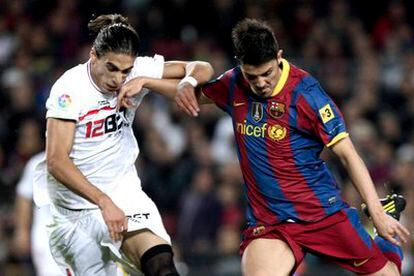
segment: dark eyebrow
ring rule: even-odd
[[[128,73],[133,67],[133,65],[129,67],[122,70],[115,65],[111,62],[107,62],[107,66],[108,65],[114,69],[114,71],[121,71],[123,73]]]
[[[259,75],[245,73],[247,74],[245,75],[249,78],[255,78],[260,76],[264,76],[268,74],[273,68],[272,67],[270,68],[266,71],[263,73]]]
[[[269,69],[262,74],[261,73],[262,76],[266,75],[271,71],[274,69],[271,67]]]

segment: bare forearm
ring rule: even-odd
[[[175,98],[174,97],[176,93],[177,85],[179,81],[179,79],[160,79],[148,78],[146,83],[144,87],[149,89],[166,97],[171,100]]]
[[[190,76],[194,78],[199,84],[203,84],[207,82],[212,78],[214,74],[214,70],[211,65],[207,62],[200,61],[196,61],[185,63],[187,62],[174,61],[170,61],[165,63],[164,70],[163,79],[181,79],[186,76]]]
[[[68,157],[64,157],[60,158],[48,158],[48,170],[51,175],[55,177],[58,181],[77,194],[83,197],[96,205],[101,206],[101,201],[107,196],[102,191],[88,181],[84,175],[81,172],[73,163]]]
[[[352,182],[355,187],[359,192],[364,201],[367,204],[371,214],[374,217],[378,216],[383,214],[383,209],[380,203],[379,198],[374,185],[372,181],[368,171],[364,163],[360,157],[356,154],[350,161],[342,160],[344,165],[347,169],[350,178]]]
[[[374,217],[384,215],[384,212],[381,205],[379,201],[378,195],[376,191],[373,183],[366,166],[355,149],[352,142],[349,137],[346,137],[341,140],[333,145],[332,149],[335,154],[339,157],[342,163],[347,170],[349,176],[353,184],[360,194],[363,199],[367,204],[371,214]]]

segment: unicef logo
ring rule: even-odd
[[[278,141],[283,140],[281,139],[285,138],[287,132],[285,127],[283,127],[279,125],[274,125],[268,128],[268,134],[271,139]]]
[[[68,107],[71,103],[71,99],[69,95],[65,94],[61,95],[58,99],[58,103],[59,107],[64,108]]]

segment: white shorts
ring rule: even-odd
[[[40,208],[34,207],[34,214],[32,227],[31,232],[31,244],[32,248],[31,250],[33,262],[35,267],[37,276],[60,276],[64,275],[58,265],[57,265],[50,252],[47,233],[46,229],[46,225],[50,222],[51,217],[50,210],[49,206],[44,206]]]
[[[133,274],[137,271],[120,252],[121,242],[115,242],[110,239],[108,230],[101,213],[100,209],[70,210],[57,206],[52,205],[53,223],[48,226],[50,234],[50,238],[49,242],[52,254],[59,266],[77,276],[102,275],[119,275],[119,264],[121,264],[125,270]],[[121,184],[109,195],[117,206],[123,210],[128,218],[128,232],[144,229],[148,229],[171,245],[171,240],[164,227],[159,213],[157,208],[153,202],[141,189],[138,176],[134,173],[131,173],[119,180]]]

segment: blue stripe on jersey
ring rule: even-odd
[[[265,137],[255,137],[244,135],[245,147],[247,154],[250,168],[255,178],[255,183],[258,187],[262,196],[271,210],[278,216],[278,220],[282,221],[288,218],[294,218],[298,217],[294,208],[294,205],[286,198],[277,181],[277,178],[269,165],[268,150],[266,146],[266,141]],[[264,114],[262,119],[258,122],[255,122],[248,112],[246,119],[248,124],[255,125],[263,125],[267,121]],[[250,98],[248,111],[252,111],[252,103]],[[263,113],[267,108],[267,104],[260,102],[263,106]]]
[[[296,166],[308,184],[308,188],[312,190],[314,194],[319,200],[324,211],[328,215],[333,213],[344,207],[344,204],[340,195],[340,190],[335,180],[328,169],[325,163],[319,156],[324,146],[323,143],[311,135],[304,135],[297,127],[297,110],[293,108],[289,110],[290,114],[290,119],[289,123],[293,129],[297,129],[297,131],[290,131],[290,142]],[[294,88],[292,95],[292,102],[294,107],[299,97],[308,85],[302,81]]]
[[[358,211],[354,208],[345,208],[344,210],[347,216],[349,221],[352,225],[355,230],[356,231],[367,246],[369,248],[373,247],[372,246],[372,241],[370,236],[366,231],[362,225],[359,218]]]

